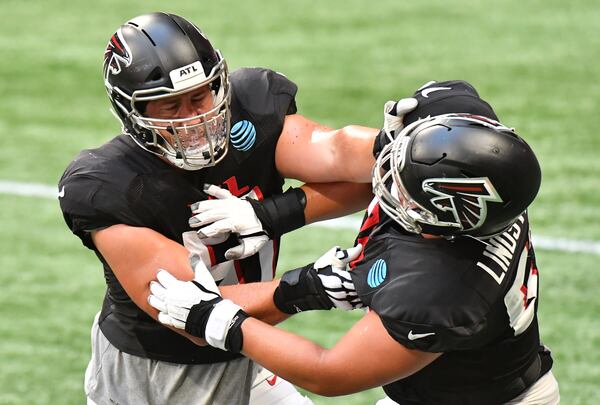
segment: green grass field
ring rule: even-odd
[[[0,30],[0,134],[0,180],[55,184],[66,165],[80,149],[101,144],[120,130],[110,113],[101,78],[102,53],[109,37],[121,22],[144,11],[165,10],[181,14],[196,22],[222,51],[231,67],[266,66],[282,72],[299,85],[298,104],[302,114],[335,127],[350,123],[380,127],[383,102],[408,95],[428,80],[466,79],[475,84],[482,96],[494,106],[500,118],[528,140],[540,158],[544,176],[541,193],[530,211],[534,234],[600,241],[600,159],[600,137],[595,133],[600,94],[600,5],[596,0],[459,1],[425,0],[420,2],[339,0],[186,2],[179,0],[134,2],[100,1],[96,2],[3,0]],[[89,326],[104,293],[103,278],[96,258],[71,235],[63,222],[56,201],[0,194],[0,404],[84,404],[82,381],[89,354]],[[596,255],[540,250],[538,255],[542,283],[540,311],[542,335],[556,357],[554,372],[559,380],[564,404],[600,404],[600,300],[596,295],[600,285]],[[285,236],[280,268],[284,270],[314,260],[328,245],[352,243],[353,232],[308,228]],[[355,313],[311,313],[291,319],[282,325],[330,347],[356,319]],[[316,404],[372,404],[383,395],[379,389],[340,398],[312,397]]]

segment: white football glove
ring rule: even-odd
[[[227,250],[224,255],[227,260],[238,260],[252,255],[258,252],[269,239],[254,211],[250,203],[244,199],[233,196],[229,191],[214,185],[205,185],[204,192],[217,199],[201,201],[192,205],[192,211],[193,215],[188,222],[192,228],[201,228],[197,231],[200,239],[213,238],[234,233],[239,235],[240,244]]]
[[[194,279],[186,282],[174,278],[168,271],[160,269],[157,275],[158,282],[152,281],[150,285],[151,294],[148,298],[149,305],[159,310],[158,319],[163,324],[184,330],[194,336],[206,339],[207,343],[212,346],[224,350],[228,350],[236,353],[240,351],[243,343],[240,326],[244,319],[248,317],[239,306],[228,300],[222,298],[216,285],[206,266],[198,256],[192,256],[190,261],[194,270]]]
[[[356,292],[355,288],[348,269],[348,264],[357,258],[362,251],[362,245],[358,244],[357,246],[343,250],[338,246],[333,247],[318,259],[313,266],[317,271],[320,280],[330,300],[337,309],[348,310],[364,307]]]
[[[186,329],[186,322],[191,307],[203,301],[209,301],[221,296],[216,284],[208,269],[199,256],[195,255],[189,259],[194,270],[194,277],[192,281],[182,281],[176,278],[166,270],[160,269],[157,274],[157,281],[150,281],[150,288],[151,294],[148,298],[148,302],[151,306],[160,311],[157,319],[163,324],[181,329]]]
[[[414,98],[405,98],[398,101],[389,101],[384,104],[384,124],[383,129],[390,142],[393,141],[398,134],[404,127],[403,119],[405,115],[412,111],[417,107],[418,101]]]

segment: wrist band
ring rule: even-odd
[[[304,211],[306,204],[306,193],[300,188],[291,188],[282,194],[274,195],[261,201],[250,199],[247,200],[252,206],[265,231],[270,238],[276,238],[301,227],[305,225],[305,220]]]
[[[231,301],[225,299],[215,304],[208,318],[205,329],[205,338],[209,345],[217,348],[235,353],[240,353],[243,343],[243,337],[241,329],[242,322],[249,317],[240,307]]]
[[[333,305],[321,283],[318,275],[312,264],[286,272],[282,277],[278,286],[274,291],[273,300],[276,307],[283,312],[289,314],[310,310],[326,310],[331,309]]]

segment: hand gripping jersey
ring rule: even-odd
[[[428,239],[406,232],[379,210],[378,203],[372,202],[357,241],[365,244],[364,255],[351,264],[351,274],[361,300],[379,315],[385,328],[394,339],[407,348],[430,352],[444,352],[442,356],[420,371],[406,378],[383,387],[389,397],[404,405],[429,404],[462,405],[501,404],[517,396],[551,368],[552,358],[540,343],[536,311],[538,303],[538,271],[530,239],[527,215],[523,214],[509,230],[492,238],[481,240],[469,236],[453,239]]]
[[[190,239],[188,220],[191,216],[190,205],[207,197],[201,190],[204,183],[221,185],[237,196],[249,194],[259,199],[282,192],[283,179],[275,168],[275,149],[286,115],[296,113],[295,99],[296,85],[283,76],[270,70],[254,68],[237,70],[230,75],[232,91],[231,110],[232,115],[229,151],[224,159],[218,165],[198,171],[185,171],[177,169],[137,146],[129,136],[120,135],[96,149],[82,151],[67,168],[59,183],[61,192],[60,204],[66,223],[88,248],[93,249],[103,265],[107,288],[99,323],[102,332],[115,347],[127,353],[153,359],[186,364],[226,361],[239,356],[209,347],[200,347],[155,321],[134,304],[92,242],[89,231],[100,229],[116,224],[150,228],[179,243]],[[277,240],[267,244],[254,256],[220,265],[217,280],[224,280],[230,283],[272,280],[277,259]],[[223,252],[235,242],[230,240],[208,249],[213,264],[224,261]]]

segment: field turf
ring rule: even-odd
[[[243,66],[266,66],[284,73],[300,86],[297,101],[301,114],[334,127],[352,123],[380,127],[383,102],[409,95],[428,80],[464,79],[473,83],[503,121],[528,140],[541,160],[544,179],[541,191],[530,212],[534,235],[600,241],[600,138],[597,134],[597,113],[600,102],[600,3],[593,0],[459,1],[425,0],[420,2],[339,0],[186,2],[181,0],[133,2],[110,1],[82,2],[60,0],[32,1],[2,0],[0,32],[0,134],[0,180],[55,184],[69,161],[80,149],[98,145],[117,134],[119,127],[110,114],[101,78],[102,55],[108,39],[119,24],[131,16],[155,10],[173,11],[195,21],[224,53],[231,69]],[[104,293],[103,280],[97,260],[65,227],[55,200],[0,195],[0,404],[84,404],[82,381],[89,354],[89,326]],[[541,277],[541,337],[553,350],[555,361],[554,373],[560,381],[563,404],[600,404],[600,314],[598,256],[542,250],[537,253]],[[291,233],[284,240],[279,269],[284,270],[315,260],[328,245],[352,243],[354,232],[308,228]],[[286,321],[282,326],[331,347],[358,315],[334,312],[305,314]],[[310,394],[316,404],[372,404],[383,395],[380,388],[342,398],[322,398]]]

